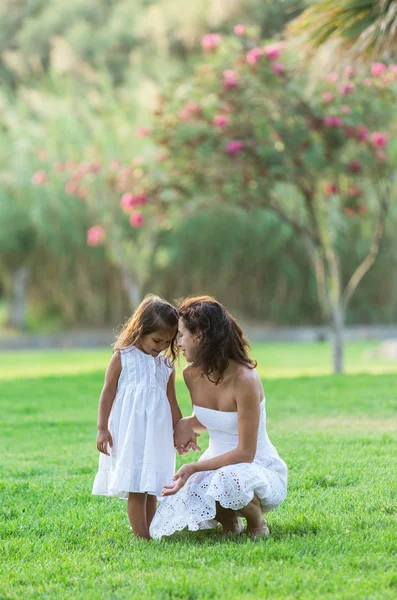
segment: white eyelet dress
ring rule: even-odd
[[[219,524],[214,520],[216,513],[216,501],[223,506],[237,511],[247,505],[253,499],[254,493],[260,499],[263,513],[270,511],[282,503],[287,493],[287,467],[268,438],[266,428],[265,399],[260,405],[260,419],[256,455],[252,463],[239,463],[214,470],[194,473],[179,492],[173,496],[166,497],[160,506],[150,526],[150,536],[156,539],[169,535],[186,527],[190,530],[206,529],[215,527]],[[205,460],[229,452],[238,446],[238,412],[225,412],[206,408],[195,405],[194,410],[196,417],[209,431],[209,446],[199,460]]]
[[[113,448],[109,448],[110,456],[100,454],[99,469],[94,481],[92,493],[96,495],[104,495],[128,498],[128,492],[146,492],[161,498],[162,487],[171,483],[175,472],[175,452],[173,440],[173,428],[171,411],[166,391],[169,378],[173,369],[168,366],[166,357],[160,355],[155,358],[134,347],[120,350],[122,369],[119,379],[115,399],[109,418],[109,428],[113,441]]]

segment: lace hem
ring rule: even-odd
[[[216,501],[225,508],[229,508],[237,511],[247,505],[253,499],[254,493],[260,499],[263,513],[270,511],[282,503],[286,495],[286,484],[277,473],[269,469],[264,469],[250,463],[224,467],[216,471],[196,473],[192,476],[181,490],[174,496],[166,498],[159,508],[152,522],[150,529],[150,536],[156,539],[169,535],[186,527],[192,531],[217,527],[218,523],[215,519],[216,513]]]

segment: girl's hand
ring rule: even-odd
[[[108,443],[111,449],[113,446],[113,442],[111,434],[108,429],[105,430],[98,430],[97,439],[97,447],[98,451],[108,456],[110,456],[110,454],[108,450]]]
[[[174,431],[174,446],[178,451],[180,455],[185,454],[191,449],[194,451],[199,451],[202,449],[197,445],[196,441],[200,434],[196,433],[190,425],[190,424],[182,419],[176,424]]]
[[[195,471],[195,464],[194,463],[190,464],[186,464],[182,466],[174,476],[173,479],[176,482],[170,486],[164,486],[162,492],[162,496],[167,496],[176,494],[185,484],[189,478]]]

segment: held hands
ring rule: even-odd
[[[180,455],[187,454],[189,450],[199,451],[202,449],[197,445],[196,441],[200,434],[196,433],[192,428],[189,423],[181,419],[176,425],[174,431],[174,446],[177,450]]]
[[[193,463],[191,464],[186,464],[182,466],[174,476],[173,479],[176,482],[172,485],[168,486],[164,486],[162,492],[162,496],[168,496],[176,494],[185,484],[188,479],[195,471],[195,464]]]
[[[105,430],[98,430],[97,439],[97,447],[98,451],[108,456],[110,456],[110,454],[108,450],[108,443],[111,449],[113,446],[113,442],[112,437],[108,429]]]

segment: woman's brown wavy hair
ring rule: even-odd
[[[178,307],[180,319],[182,318],[185,326],[193,334],[199,334],[201,339],[198,349],[198,353],[193,365],[213,383],[218,384],[223,381],[225,371],[231,359],[254,370],[258,363],[248,357],[248,351],[250,346],[239,324],[221,303],[209,296],[200,296],[183,299]]]
[[[131,347],[137,345],[143,336],[153,333],[154,331],[175,332],[169,347],[165,352],[165,355],[173,364],[178,355],[177,337],[178,317],[178,313],[177,309],[165,300],[155,295],[148,294],[122,328],[113,347],[114,351]]]

